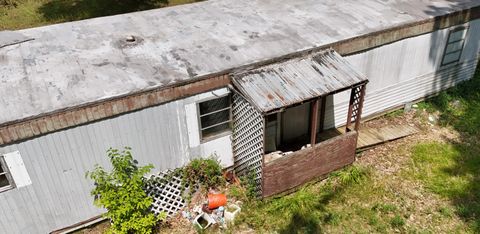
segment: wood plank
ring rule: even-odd
[[[396,126],[388,126],[380,128],[373,128],[363,129],[359,130],[359,136],[357,142],[357,149],[359,149],[379,144],[387,141],[391,141],[400,138],[414,134],[419,131],[417,128],[407,125],[400,125]]]
[[[350,164],[355,160],[355,144],[357,137],[357,132],[353,131],[317,144],[312,147],[297,151],[265,164],[263,170],[263,183],[262,196],[266,197],[291,190],[309,181]]]

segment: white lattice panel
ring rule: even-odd
[[[233,103],[232,107],[233,123],[233,130],[232,141],[235,171],[239,175],[245,175],[250,170],[256,172],[257,192],[261,194],[262,166],[262,160],[264,149],[263,150],[264,127],[264,120],[262,115],[246,100],[241,96],[237,94],[233,94]]]
[[[174,176],[169,178],[170,170],[165,172],[161,172],[148,178],[147,188],[145,189],[148,195],[154,199],[151,210],[157,215],[162,212],[165,212],[169,218],[175,215],[177,212],[185,207],[186,203],[182,197],[182,187],[181,183],[182,179],[179,177]]]

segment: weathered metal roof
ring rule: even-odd
[[[330,49],[307,57],[294,59],[288,61],[267,66],[240,74],[234,75],[233,82],[240,92],[252,101],[263,113],[288,106],[317,97],[341,91],[352,87],[363,82],[368,81],[366,77],[355,71],[348,62],[332,49]]]
[[[355,38],[395,27],[421,22],[480,5],[480,1],[450,0],[398,0],[394,1],[372,0],[323,0],[277,0],[273,1],[257,0],[242,1],[236,0],[210,0],[205,2],[59,24],[17,31],[34,40],[0,48],[0,124],[46,114],[134,93],[192,82],[199,77],[231,71],[236,68],[267,61],[283,56],[321,47],[340,41]],[[126,40],[132,35],[138,39],[133,44]]]
[[[0,31],[0,48],[8,46],[17,44],[31,40],[33,40],[33,38],[28,37],[18,32],[12,31]]]

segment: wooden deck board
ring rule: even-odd
[[[357,143],[357,149],[365,148],[371,146],[379,144],[387,141],[391,141],[400,138],[417,133],[418,129],[414,127],[407,125],[400,125],[396,126],[388,126],[381,128],[368,128],[359,130],[359,135]]]
[[[357,149],[361,149],[376,145],[387,141],[391,141],[400,138],[417,133],[418,129],[414,127],[407,125],[399,125],[397,126],[388,126],[380,128],[366,128],[358,130]],[[340,134],[344,134],[345,132],[344,127],[336,129],[335,128],[326,130],[322,132],[317,135],[317,139],[320,141],[324,141]]]

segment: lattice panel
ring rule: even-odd
[[[352,123],[357,121],[360,108],[361,96],[362,86],[358,86],[352,89],[352,98],[354,98],[350,101],[353,101],[352,106],[352,110],[351,121]]]
[[[154,199],[151,209],[157,216],[161,212],[165,212],[169,218],[173,216],[180,210],[186,206],[186,203],[182,197],[182,193],[181,184],[182,178],[174,176],[172,177],[167,176],[171,171],[167,171],[158,173],[160,174],[149,176],[147,186],[145,190],[150,197]]]
[[[235,170],[238,175],[244,175],[251,170],[256,173],[257,191],[261,195],[262,165],[262,159],[264,151],[263,147],[264,133],[264,120],[262,115],[246,100],[241,96],[235,93],[233,96],[232,112],[233,118],[233,133],[232,140]]]

